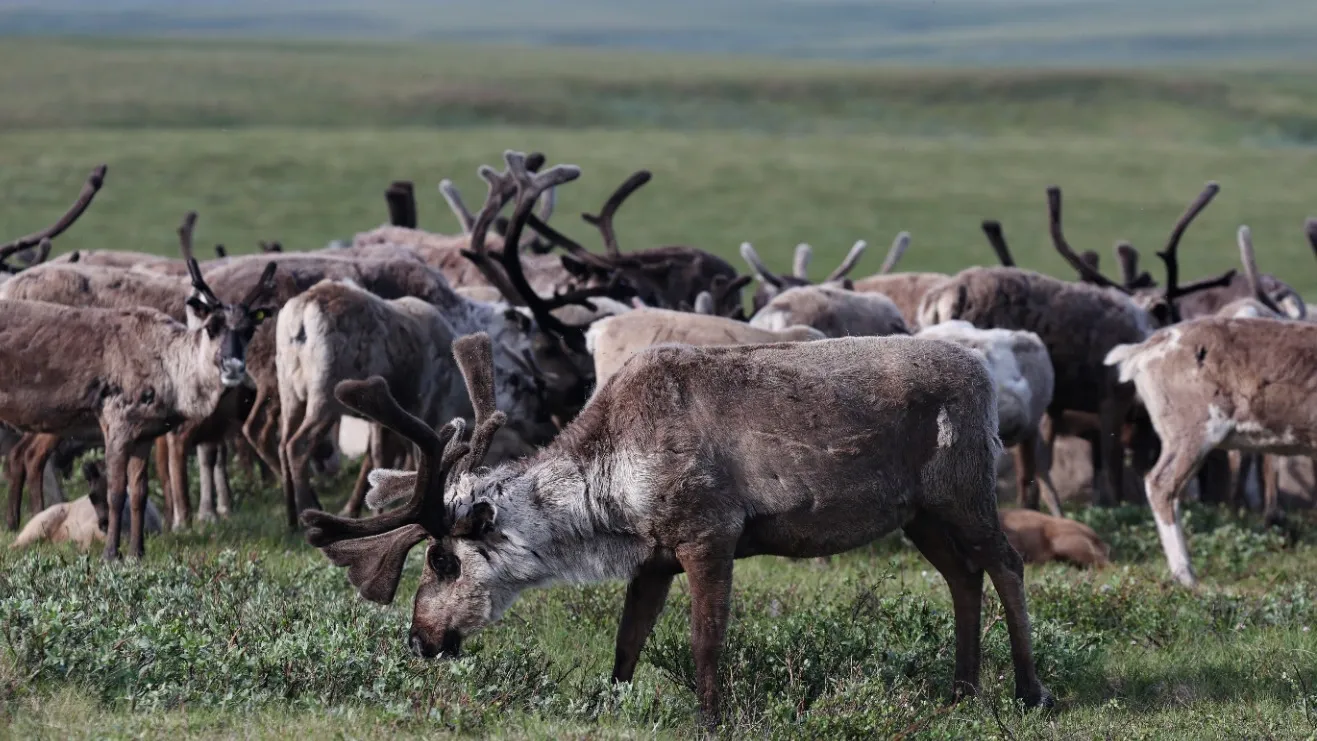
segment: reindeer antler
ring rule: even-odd
[[[1178,258],[1177,254],[1179,243],[1186,229],[1219,192],[1220,186],[1214,181],[1209,181],[1202,191],[1177,220],[1167,241],[1165,249],[1156,254],[1165,264],[1167,275],[1165,294],[1168,304],[1174,309],[1176,300],[1193,291],[1227,283],[1233,276],[1233,271],[1229,271],[1229,277],[1223,275],[1216,279],[1195,282],[1191,290],[1178,286]]]
[[[1007,267],[1017,267],[1007,244],[1000,222],[995,220],[984,220],[981,224],[981,228],[988,240],[990,245],[996,254],[1001,265]]]
[[[1062,199],[1060,187],[1052,185],[1047,188],[1049,216],[1049,231],[1055,248],[1080,275],[1085,280],[1100,286],[1112,288],[1126,294],[1132,293],[1126,287],[1108,278],[1083,260],[1080,256],[1076,254],[1064,237],[1062,226]]]
[[[386,190],[385,195],[391,225],[405,228],[416,229],[418,224],[416,203],[413,182],[408,180],[394,180]]]
[[[863,240],[857,240],[853,245],[844,260],[824,279],[824,283],[839,281],[847,275],[855,266],[867,247],[867,243]]]
[[[812,249],[810,245],[806,243],[802,243],[796,246],[793,261],[793,276],[801,280],[808,281],[808,268],[812,255]]]
[[[180,225],[177,229],[181,253],[185,260],[194,260],[193,243],[193,235],[198,217],[197,211],[188,211],[185,215]]]
[[[779,289],[785,288],[785,282],[782,278],[771,271],[761,259],[753,247],[749,242],[743,242],[740,247],[740,254],[763,281]]]
[[[200,295],[203,301],[212,309],[216,309],[223,305],[223,303],[203,279],[199,266],[195,258],[188,256],[186,262],[193,287]]]
[[[92,170],[77,199],[61,218],[48,228],[17,239],[0,246],[0,263],[17,251],[39,244],[44,239],[54,239],[68,229],[86,210],[103,184],[108,165],[101,164]]]
[[[614,216],[622,203],[635,191],[650,181],[652,174],[646,170],[638,170],[622,183],[607,200],[598,215],[583,213],[582,218],[600,231],[607,253],[611,257],[616,258],[621,256],[613,223]]]
[[[1244,271],[1255,298],[1270,310],[1281,316],[1285,316],[1285,312],[1277,305],[1270,295],[1263,289],[1257,268],[1254,248],[1251,238],[1251,229],[1245,225],[1240,225],[1237,234],[1237,239]]]
[[[1309,218],[1305,220],[1305,232],[1311,248],[1316,256],[1317,254],[1317,218]]]
[[[909,232],[905,231],[901,231],[896,235],[887,255],[879,270],[879,274],[890,274],[900,260],[908,249],[911,241],[911,236]]]
[[[496,409],[495,400],[492,344],[488,335],[483,332],[461,337],[453,343],[453,352],[466,384],[469,396],[475,412],[475,427],[469,445],[469,451],[454,468],[454,477],[474,469],[482,463],[492,442],[493,436],[506,421],[506,414]]]

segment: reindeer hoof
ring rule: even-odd
[[[213,523],[217,521],[217,516],[214,511],[202,510],[196,516],[197,521],[201,523]]]
[[[1017,693],[1016,698],[1021,701],[1028,708],[1034,708],[1049,709],[1055,707],[1055,697],[1044,687],[1040,685],[1039,686],[1023,694]]]

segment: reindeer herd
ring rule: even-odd
[[[1061,280],[1015,266],[1000,223],[981,225],[1001,264],[948,274],[895,271],[912,238],[898,234],[878,274],[852,281],[863,241],[819,284],[809,280],[810,247],[798,246],[791,274],[774,273],[747,242],[740,247],[751,274],[702,249],[680,245],[622,251],[613,219],[625,201],[651,179],[644,170],[631,177],[586,221],[599,231],[604,250],[592,251],[550,225],[557,190],[580,177],[580,169],[509,151],[501,169],[480,168],[489,192],[473,214],[449,180],[439,186],[462,231],[448,236],[418,229],[413,184],[397,181],[385,191],[390,223],[318,250],[290,253],[264,242],[262,254],[196,259],[191,212],[177,231],[183,260],[117,250],[72,252],[51,259],[52,241],[76,222],[104,184],[106,167],[97,167],[71,209],[47,229],[0,246],[0,433],[8,450],[8,529],[18,529],[25,490],[34,516],[15,547],[40,539],[103,540],[106,559],[117,559],[126,517],[130,556],[143,556],[146,532],[191,526],[187,455],[195,450],[200,480],[199,521],[230,514],[229,453],[280,477],[287,519],[372,602],[392,603],[409,550],[427,543],[408,643],[418,656],[455,655],[465,637],[498,619],[523,590],[561,581],[626,580],[613,677],[629,681],[677,573],[688,574],[698,699],[705,720],[718,718],[717,662],[728,621],[733,561],[755,555],[810,557],[840,554],[899,528],[949,582],[956,616],[956,693],[978,688],[981,585],[985,571],[1001,597],[1012,646],[1017,697],[1033,706],[1052,703],[1035,673],[1023,584],[1024,559],[1106,564],[1107,549],[1090,529],[1065,518],[1049,472],[1058,435],[1094,434],[1095,504],[1127,501],[1125,459],[1146,479],[1146,493],[1174,578],[1195,584],[1177,509],[1186,492],[1218,483],[1202,471],[1209,456],[1227,456],[1232,503],[1252,473],[1261,474],[1265,514],[1279,517],[1275,456],[1317,456],[1317,331],[1295,289],[1258,270],[1247,226],[1237,234],[1243,270],[1182,284],[1177,254],[1186,228],[1219,192],[1211,182],[1173,226],[1163,251],[1164,283],[1139,270],[1137,250],[1118,244],[1121,280],[1104,275],[1095,252],[1075,253],[1063,231],[1061,191],[1046,191],[1051,240],[1080,280]],[[313,471],[336,465],[339,424],[347,416],[367,421],[369,434],[355,491],[337,516],[322,511]],[[84,463],[92,495],[42,511],[52,476],[90,446],[104,447],[104,463]],[[1021,510],[997,511],[997,460],[1010,448]],[[152,458],[164,493],[162,514],[147,499]],[[757,280],[749,317],[741,292]],[[1317,221],[1305,233],[1317,251]]]

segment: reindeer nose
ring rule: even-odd
[[[409,645],[413,654],[419,658],[432,658],[434,654],[427,651],[423,640],[414,630],[410,636]]]

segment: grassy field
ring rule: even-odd
[[[1044,186],[1065,187],[1067,231],[1075,247],[1101,250],[1126,237],[1149,253],[1161,246],[1170,223],[1209,178],[1224,187],[1183,245],[1183,274],[1193,277],[1236,264],[1235,227],[1250,224],[1263,267],[1317,298],[1317,264],[1299,229],[1317,210],[1317,74],[1295,68],[1156,71],[908,71],[836,64],[495,48],[268,42],[6,40],[0,57],[0,234],[28,233],[59,215],[95,163],[111,165],[103,194],[57,250],[116,247],[173,253],[174,229],[185,210],[199,210],[198,241],[250,252],[259,238],[310,249],[382,222],[384,186],[397,177],[418,181],[422,225],[440,232],[457,228],[433,185],[451,176],[472,201],[483,192],[474,169],[512,146],[583,166],[583,178],[563,190],[555,223],[591,244],[598,242],[579,219],[637,167],[656,173],[618,218],[624,247],[690,242],[733,259],[745,239],[783,269],[796,242],[813,243],[819,274],[860,237],[882,252],[898,229],[915,235],[903,268],[951,270],[992,259],[977,226],[982,217],[1001,218],[1021,264],[1069,277],[1045,236]],[[150,541],[147,564],[107,566],[57,548],[20,556],[0,547],[0,736],[21,737],[368,737],[456,734],[490,737],[688,737],[696,734],[683,580],[630,688],[607,685],[621,585],[555,589],[529,595],[459,663],[422,664],[403,648],[418,555],[392,609],[358,601],[342,573],[283,529],[273,488],[243,479],[239,514],[231,522]],[[1054,713],[1020,715],[1010,706],[1006,641],[994,595],[986,610],[985,698],[946,707],[951,668],[949,599],[940,578],[898,537],[836,559],[831,567],[763,558],[738,565],[735,625],[727,662],[729,733],[740,737],[1303,738],[1317,734],[1317,520],[1299,515],[1287,537],[1195,507],[1191,543],[1206,586],[1196,594],[1169,586],[1149,515],[1136,509],[1080,513],[1112,543],[1118,567],[1097,576],[1057,567],[1030,568],[1028,580],[1042,675],[1062,701]],[[874,254],[855,273],[878,267]]]

